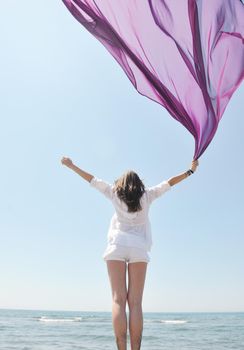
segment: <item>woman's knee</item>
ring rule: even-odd
[[[141,297],[139,297],[128,294],[127,300],[129,308],[129,309],[136,308],[142,308],[142,301]]]
[[[113,303],[119,305],[121,307],[125,307],[126,305],[126,295],[122,294],[116,294],[118,293],[114,294],[112,300],[113,298]]]

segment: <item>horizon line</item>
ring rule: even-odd
[[[53,309],[25,308],[18,308],[0,307],[0,310],[19,311],[48,311],[67,312],[82,312],[89,313],[93,312],[98,313],[112,313],[112,311],[102,310],[77,310],[65,309],[67,310],[59,309]],[[143,311],[143,313],[189,313],[244,313],[244,309],[243,311]]]

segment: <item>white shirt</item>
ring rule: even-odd
[[[111,219],[107,237],[108,244],[116,244],[128,246],[140,247],[150,252],[152,244],[151,226],[150,221],[148,216],[151,203],[171,188],[170,184],[165,180],[155,186],[146,188],[145,191],[140,200],[142,210],[133,213],[129,212],[127,206],[117,195],[113,190],[115,185],[106,182],[94,176],[89,184],[98,190],[111,200],[115,210],[115,212]]]

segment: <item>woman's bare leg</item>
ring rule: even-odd
[[[138,262],[134,263],[129,263],[128,266],[129,281],[128,290],[128,295],[127,295],[129,310],[129,328],[130,334],[131,350],[140,350],[142,337],[143,327],[142,301],[146,272],[147,266],[147,262]]]
[[[122,261],[108,260],[107,263],[107,267],[111,286],[112,292],[112,318],[114,331],[116,339],[116,343],[119,350],[127,350],[127,329],[126,306],[127,293],[126,282],[126,263]]]

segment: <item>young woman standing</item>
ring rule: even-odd
[[[115,208],[115,212],[111,220],[107,237],[108,241],[107,247],[103,255],[103,259],[107,264],[108,273],[110,281],[112,294],[112,318],[114,331],[118,350],[127,350],[127,328],[126,303],[128,303],[129,311],[129,327],[131,350],[140,350],[142,337],[143,327],[142,299],[146,274],[147,265],[150,260],[148,253],[151,250],[152,240],[150,223],[148,214],[151,203],[162,195],[173,186],[194,173],[198,165],[198,160],[193,161],[190,169],[176,176],[164,181],[153,187],[145,187],[138,174],[133,171],[126,171],[119,179],[115,180],[114,184],[110,184],[86,172],[75,165],[70,158],[63,157],[61,162],[74,171],[87,181],[110,200]],[[128,288],[126,287],[126,281],[127,265],[128,267]]]

